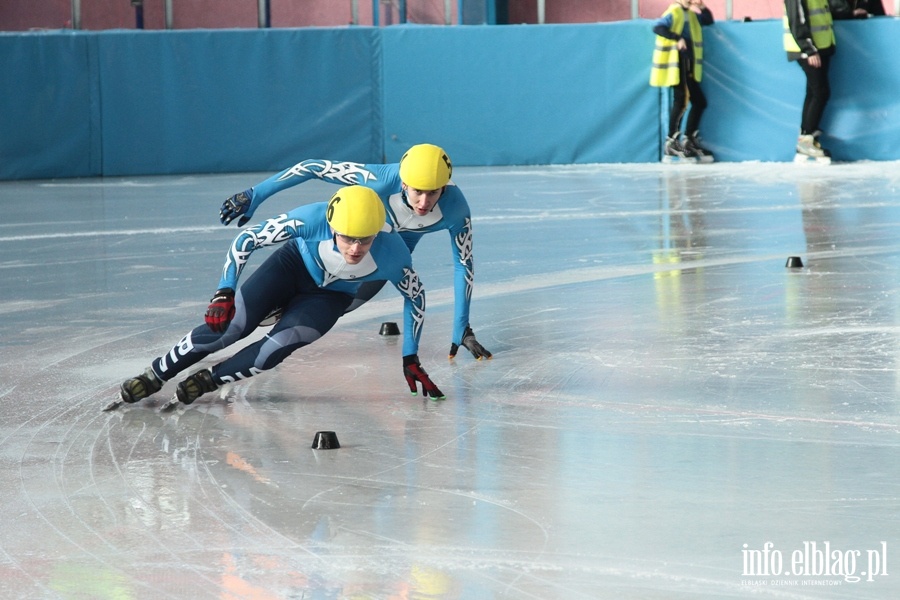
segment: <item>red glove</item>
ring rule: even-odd
[[[219,333],[224,332],[235,315],[234,298],[234,290],[227,288],[217,290],[209,305],[205,315],[205,320],[211,331]]]
[[[432,398],[436,400],[444,399],[446,397],[431,380],[419,362],[418,355],[413,355],[403,356],[403,372],[412,395],[417,395],[418,391],[417,383],[422,385],[422,392],[423,396]]]

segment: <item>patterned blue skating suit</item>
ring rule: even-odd
[[[314,178],[340,185],[362,185],[371,188],[381,197],[390,221],[412,252],[423,235],[442,230],[449,231],[454,262],[454,291],[455,307],[452,338],[453,343],[459,345],[469,324],[470,308],[474,278],[473,245],[470,207],[462,191],[453,182],[449,183],[432,211],[426,216],[418,216],[406,202],[402,190],[398,164],[365,164],[314,159],[307,159],[269,178],[250,189],[251,203],[243,217],[250,217],[262,202],[276,193]],[[352,308],[371,298],[380,288],[379,284],[365,286],[357,295],[358,301]]]
[[[327,203],[316,203],[300,207],[242,231],[234,240],[229,250],[218,287],[235,289],[235,315],[224,332],[214,333],[205,323],[195,328],[166,354],[153,360],[152,367],[161,380],[168,380],[214,352],[221,350],[247,336],[275,309],[282,309],[281,318],[264,338],[246,347],[211,369],[213,380],[219,385],[252,376],[277,365],[295,350],[315,341],[330,330],[351,303],[360,285],[368,281],[390,281],[404,297],[404,356],[417,354],[424,319],[425,297],[423,288],[413,267],[410,253],[401,237],[386,224],[374,241],[367,256],[358,264],[348,264],[337,249],[326,216]],[[283,243],[281,247],[268,257],[238,289],[237,285],[241,272],[254,251],[260,248]]]

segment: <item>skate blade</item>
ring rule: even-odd
[[[794,162],[799,164],[822,165],[830,165],[832,161],[830,157],[826,156],[820,157],[814,157],[797,153],[794,158]]]
[[[120,399],[116,399],[103,408],[101,412],[107,412],[112,411],[117,409],[126,403]]]
[[[176,398],[173,398],[159,407],[159,412],[168,412],[172,410],[176,407],[182,403]]]
[[[697,159],[693,157],[681,157],[664,155],[661,162],[664,164],[697,164]]]

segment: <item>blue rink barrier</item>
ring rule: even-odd
[[[788,62],[781,41],[781,20],[744,23],[736,22],[721,23],[704,29],[706,57],[703,84],[710,106],[704,116],[703,135],[719,159],[729,161],[790,161],[799,130],[801,108],[805,92],[805,77],[796,62]],[[890,49],[900,37],[900,19],[880,17],[863,20],[839,21],[835,23],[837,48],[830,70],[831,96],[821,124],[825,134],[822,141],[837,160],[900,160],[900,70],[892,66],[888,58],[896,53]]]
[[[634,21],[577,25],[421,26],[239,30],[56,32],[0,34],[0,179],[265,171],[276,171],[308,156],[365,162],[396,161],[409,145],[427,140],[443,145],[459,165],[520,165],[658,161],[669,97],[647,84],[653,43],[652,21]],[[704,140],[723,161],[790,161],[799,124],[805,80],[798,66],[787,61],[781,46],[781,21],[753,22],[721,22],[705,29],[706,58],[703,86],[710,103],[701,128]],[[895,39],[900,39],[900,20],[893,18],[837,22],[838,52],[831,67],[832,95],[823,123],[824,142],[838,160],[900,160],[900,70],[889,67]]]

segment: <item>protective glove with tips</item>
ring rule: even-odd
[[[436,400],[444,399],[446,397],[436,386],[422,367],[416,354],[403,356],[403,373],[412,395],[417,395],[418,391],[418,384],[421,384],[423,396],[432,398]]]
[[[223,225],[229,225],[236,217],[241,216],[237,224],[240,227],[244,226],[251,218],[252,214],[249,210],[252,203],[253,187],[244,191],[234,195],[225,200],[220,210],[220,220]]]
[[[222,288],[217,290],[209,305],[205,314],[205,321],[208,327],[214,332],[220,333],[225,331],[235,314],[234,297],[234,290],[230,288]]]
[[[475,335],[471,327],[466,327],[461,341],[461,345],[470,351],[476,360],[482,360],[483,358],[492,359],[492,353],[487,350],[476,340]],[[450,350],[449,358],[454,359],[460,346],[452,342]]]

